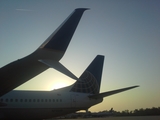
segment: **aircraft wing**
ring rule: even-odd
[[[129,87],[115,90],[101,93],[93,95],[90,95],[89,98],[91,98],[96,99],[105,97],[115,94],[126,91],[127,90],[129,90],[140,86],[131,86],[133,87]]]
[[[21,59],[19,59],[0,68],[0,96],[1,96],[17,87],[27,81],[41,73],[49,68],[51,66],[44,60],[56,61],[56,63],[54,66],[52,63],[52,67],[63,73],[66,73],[66,75],[74,77],[70,74],[72,73],[66,69],[60,64],[56,64],[60,62],[58,62],[63,56],[66,50],[75,31],[81,18],[84,11],[88,9],[84,8],[78,8],[80,9],[75,9],[71,15],[54,31],[38,49],[31,54]],[[41,60],[41,62],[38,61]]]
[[[56,70],[61,72],[66,75],[72,78],[73,79],[78,80],[78,78],[64,66],[59,62],[58,61],[48,60],[38,60],[41,62],[52,68],[56,69]]]

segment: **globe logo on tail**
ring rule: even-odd
[[[73,92],[87,93],[94,94],[98,94],[99,92],[99,88],[100,88],[98,83],[96,79],[90,72],[86,71],[80,76],[80,77],[78,81],[74,84],[71,90]]]

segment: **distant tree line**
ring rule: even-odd
[[[149,108],[143,109],[143,108],[132,110],[134,111],[125,110],[120,112],[114,111],[113,114],[117,116],[149,116],[156,115],[160,115],[160,107],[156,108],[157,107],[151,107],[153,108]]]

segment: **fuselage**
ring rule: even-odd
[[[1,106],[0,109],[0,116],[2,119],[5,118],[27,119],[41,119],[55,117],[63,115],[74,112],[80,110],[85,110],[94,105],[98,103],[102,102],[102,99],[91,99],[87,96],[91,94],[72,92],[65,91],[67,90],[63,88],[61,89],[50,91],[12,91],[5,95],[0,98],[1,103],[5,103],[7,105],[5,106]]]

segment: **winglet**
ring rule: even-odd
[[[81,18],[84,11],[89,9],[87,8],[77,8],[77,10],[76,8],[67,19],[55,30],[56,31],[52,33],[46,40],[39,48],[51,49],[53,50],[65,52],[75,31]]]
[[[64,66],[59,62],[58,61],[48,60],[37,60],[40,62],[45,64],[50,67],[55,69],[64,74],[73,79],[78,80],[78,78]]]

